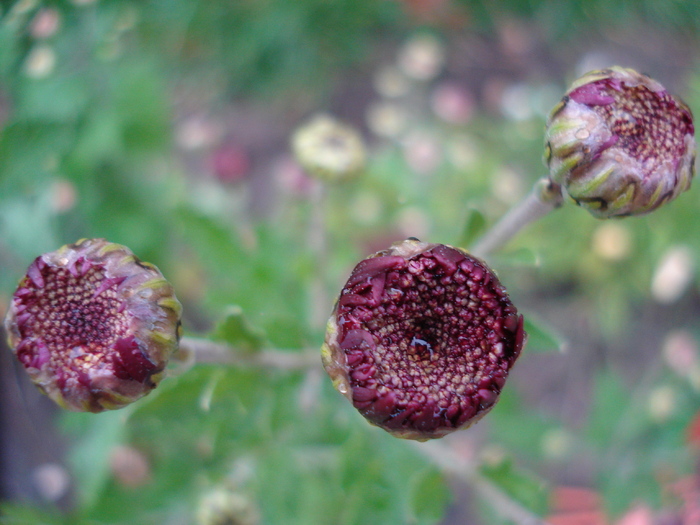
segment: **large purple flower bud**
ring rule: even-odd
[[[150,392],[162,378],[168,359],[177,347],[179,338],[181,307],[170,285],[155,266],[141,261],[126,247],[99,239],[84,239],[37,258],[29,267],[14,295],[5,322],[9,344],[35,384],[60,406],[73,410],[95,412],[123,407]]]
[[[633,70],[615,66],[608,69],[590,72],[576,81],[550,115],[547,127],[545,158],[552,180],[561,185],[576,202],[600,218],[644,214],[673,199],[689,188],[694,174],[695,147],[693,117],[690,110],[683,102],[669,94],[658,82]]]
[[[398,437],[420,440],[438,438],[458,429],[470,426],[486,414],[495,404],[512,366],[520,354],[524,340],[523,320],[511,302],[505,289],[485,263],[456,248],[409,239],[371,256],[356,266],[341,293],[327,327],[326,340],[322,350],[323,364],[338,390],[347,397],[366,419]]]

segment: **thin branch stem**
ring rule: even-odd
[[[512,499],[498,487],[478,472],[473,463],[458,456],[442,443],[433,442],[427,443],[421,443],[415,442],[415,448],[427,457],[445,473],[455,477],[469,484],[480,497],[487,501],[492,508],[504,518],[509,520],[518,525],[547,525],[549,524]]]
[[[560,186],[554,183],[546,177],[536,183],[532,190],[524,199],[505,214],[469,251],[477,257],[486,257],[506,243],[524,227],[547,214],[554,209],[560,206],[563,200]]]
[[[193,363],[220,364],[247,367],[273,368],[291,371],[296,370],[306,370],[313,367],[319,367],[321,362],[318,351],[306,350],[302,351],[266,350],[255,352],[240,352],[228,345],[211,341],[203,338],[183,337],[180,342],[180,352],[187,356],[179,359],[183,362],[189,360]]]
[[[240,352],[228,345],[201,338],[183,337],[180,343],[180,351],[184,354],[177,359],[190,365],[195,363],[218,364],[292,371],[312,370],[320,367],[320,359],[317,351],[309,349],[302,351],[265,350],[257,352]],[[548,525],[545,521],[536,516],[511,498],[495,485],[479,473],[472,462],[460,458],[449,448],[443,444],[434,442],[428,443],[414,442],[415,448],[430,460],[447,475],[453,476],[469,484],[480,497],[489,502],[491,506],[505,518],[509,519],[518,525]]]

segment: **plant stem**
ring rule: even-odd
[[[489,230],[478,241],[469,251],[476,256],[482,258],[487,256],[499,248],[512,238],[525,226],[545,215],[562,204],[563,198],[560,186],[545,177],[536,182],[531,192],[520,202],[512,208]]]
[[[301,352],[293,350],[266,350],[255,352],[241,352],[225,344],[214,342],[203,338],[183,337],[180,342],[180,351],[191,358],[192,363],[221,364],[251,367],[272,368],[287,370],[303,370],[320,366],[320,358],[317,350],[305,350]],[[179,358],[184,362],[186,359]]]
[[[201,338],[183,337],[180,342],[180,352],[187,357],[178,357],[179,361],[190,363],[219,364],[291,371],[311,370],[320,368],[320,359],[317,351],[309,349],[303,351],[265,350],[257,352],[241,352],[228,345]],[[415,448],[429,459],[446,474],[457,477],[472,486],[477,494],[490,503],[495,510],[518,525],[547,525],[545,522],[520,505],[478,472],[472,463],[457,456],[450,448],[436,442],[426,443],[414,442]]]
[[[501,489],[479,473],[472,462],[461,458],[445,445],[437,442],[423,443],[414,442],[416,449],[426,456],[445,473],[455,477],[469,484],[480,497],[489,502],[490,506],[505,519],[509,520],[518,525],[547,525],[547,522],[534,514],[504,493]]]

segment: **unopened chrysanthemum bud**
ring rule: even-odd
[[[441,437],[455,430],[468,427],[485,415],[497,401],[510,369],[520,354],[524,340],[523,320],[511,302],[505,289],[485,263],[456,248],[409,239],[365,259],[356,266],[341,293],[328,324],[325,344],[322,351],[323,363],[335,386],[369,421],[398,437],[421,440]]]
[[[324,180],[336,182],[346,180],[357,176],[365,166],[366,160],[365,146],[361,135],[353,128],[346,125],[327,115],[322,115],[316,117],[298,129],[292,137],[292,150],[299,164],[311,175]]]
[[[579,204],[599,218],[645,214],[673,199],[689,188],[693,177],[696,152],[693,119],[690,109],[679,99],[671,95],[656,81],[633,70],[615,66],[608,69],[590,72],[575,82],[552,112],[547,125],[545,158],[552,180],[560,185]]]
[[[170,285],[155,266],[141,261],[126,247],[99,239],[84,239],[37,258],[29,267],[14,295],[5,322],[9,344],[35,384],[60,406],[73,410],[95,412],[123,407],[150,392],[162,378],[169,357],[178,346],[181,306]]]

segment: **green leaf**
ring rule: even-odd
[[[519,249],[503,253],[499,253],[494,259],[498,266],[516,268],[529,268],[538,267],[540,264],[540,259],[536,252],[527,248]]]
[[[232,305],[227,308],[223,319],[217,324],[212,335],[213,339],[225,342],[243,351],[252,352],[261,350],[266,344],[266,338],[264,333],[260,330],[252,326],[244,314],[242,308],[236,305]]]
[[[69,521],[63,518],[56,513],[36,508],[36,505],[30,507],[26,506],[6,503],[0,504],[0,522],[4,525],[25,525],[29,524],[38,525],[57,525],[66,523]]]
[[[511,498],[538,515],[544,515],[548,509],[549,492],[543,481],[526,471],[516,468],[511,458],[506,458],[495,464],[481,466],[481,471],[484,476],[496,485]]]
[[[626,429],[622,423],[627,420],[630,397],[628,390],[618,375],[612,371],[599,373],[595,380],[593,398],[587,431],[590,439],[604,450],[620,445],[626,436]]]
[[[554,330],[538,319],[533,319],[530,313],[524,317],[524,328],[528,336],[526,347],[528,352],[539,353],[555,351],[563,351],[565,343],[561,337]]]
[[[485,230],[486,224],[486,220],[482,213],[475,209],[469,209],[468,211],[463,230],[459,239],[458,246],[468,248]]]
[[[83,509],[91,507],[98,501],[110,478],[110,455],[115,446],[124,442],[126,438],[126,422],[131,411],[129,407],[116,411],[110,411],[99,414],[82,413],[78,414],[65,414],[64,423],[69,426],[70,432],[79,435],[69,459],[76,477],[80,504]]]
[[[449,491],[442,475],[437,471],[431,468],[418,472],[412,477],[409,504],[416,521],[422,523],[430,523],[437,522],[443,517],[445,509],[450,500]]]

